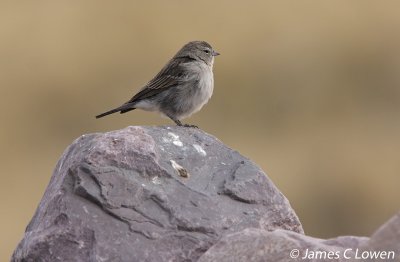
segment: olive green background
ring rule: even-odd
[[[215,84],[214,95],[204,109],[186,121],[195,124],[260,165],[289,200],[300,218],[306,233],[313,236],[327,238],[339,235],[369,235],[399,210],[400,156],[400,1],[142,1],[61,1],[1,1],[0,13],[1,161],[0,199],[1,203],[0,244],[0,261],[7,261],[29,222],[45,190],[57,161],[67,146],[82,134],[120,129],[130,125],[171,125],[171,121],[156,114],[137,110],[125,115],[118,114],[97,120],[93,116],[126,101],[162,67],[182,45],[191,40],[207,40],[220,54],[214,64]]]

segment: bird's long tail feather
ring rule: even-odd
[[[131,105],[126,104],[124,105],[123,105],[119,107],[103,113],[96,116],[96,118],[100,118],[108,115],[111,114],[118,112],[122,113],[121,114],[135,109],[136,108],[132,108]]]

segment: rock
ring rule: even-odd
[[[386,259],[388,260],[380,259],[366,259],[363,261],[400,261],[400,213],[398,213],[393,217],[386,223],[379,228],[371,237],[367,242],[363,243],[360,247],[360,254],[365,251],[368,252],[373,251],[378,252],[382,252],[381,255],[384,251],[389,252],[393,252],[395,255],[395,259]]]
[[[249,228],[239,232],[233,233],[225,236],[212,247],[203,255],[200,257],[199,262],[217,261],[221,262],[228,261],[278,261],[282,262],[303,261],[339,261],[337,255],[343,254],[344,250],[350,246],[355,247],[368,240],[368,238],[362,238],[350,237],[350,239],[345,238],[341,240],[336,240],[330,243],[331,240],[326,240],[318,239],[307,236],[291,231],[278,229],[271,232],[260,229]],[[306,250],[310,250],[308,257],[313,256],[312,252],[316,253],[314,256],[315,260],[311,259],[301,259],[307,255]],[[346,242],[346,248],[342,247],[341,241]]]
[[[14,252],[12,261],[195,261],[219,240],[225,236],[231,237],[237,234],[245,234],[247,239],[257,236],[263,238],[273,234],[300,238],[303,233],[302,226],[287,200],[260,168],[237,152],[223,145],[220,141],[198,129],[177,127],[129,127],[124,129],[103,134],[84,135],[75,141],[64,153],[56,167],[50,182],[35,214],[28,226],[24,237]],[[208,255],[201,258],[207,259]]]
[[[372,238],[364,237],[346,236],[325,240],[311,237],[291,231],[279,229],[272,231],[267,231],[262,229],[250,228],[245,229],[239,232],[232,233],[224,236],[205,253],[200,258],[197,262],[226,261],[277,261],[282,262],[305,261],[338,261],[342,262],[349,261],[400,261],[400,212],[370,237]]]

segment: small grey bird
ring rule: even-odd
[[[214,83],[212,70],[215,56],[220,54],[212,49],[211,45],[204,41],[192,41],[183,46],[173,58],[162,68],[160,72],[135,95],[127,102],[116,108],[96,116],[97,119],[116,112],[125,113],[137,108],[149,111],[157,111],[173,120],[178,126],[195,127],[194,125],[182,124],[181,120],[188,117],[202,108],[208,101],[212,95]]]

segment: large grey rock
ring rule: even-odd
[[[13,254],[12,261],[195,261],[223,236],[251,228],[265,232],[278,229],[296,232],[300,237],[303,232],[300,222],[286,199],[259,167],[235,151],[225,146],[217,139],[197,129],[177,127],[129,127],[122,130],[99,134],[84,135],[75,141],[65,152],[59,162],[36,212],[26,230],[25,236]]]
[[[356,261],[400,261],[400,212],[377,230],[370,238],[366,237],[344,236],[326,240],[311,237],[291,231],[278,229],[274,231],[268,231],[261,229],[250,228],[223,236],[219,241],[204,254],[200,257],[199,262],[214,262],[257,261],[261,262],[268,261],[290,262],[297,261],[337,261],[341,262]]]

